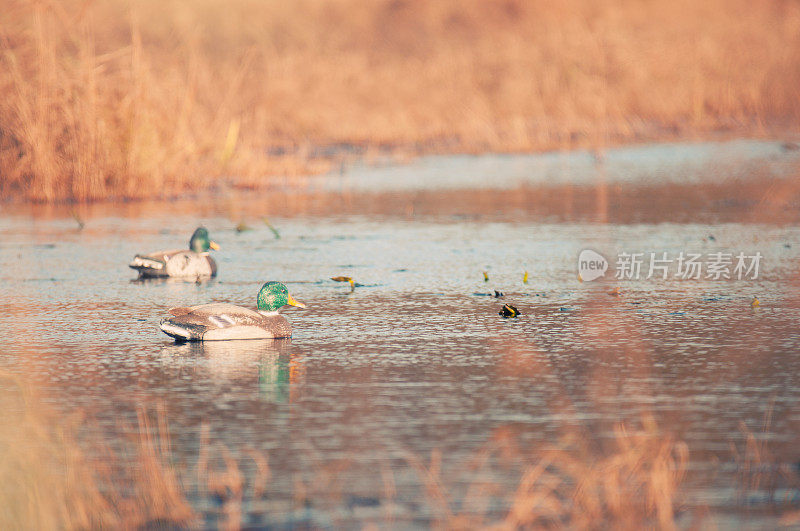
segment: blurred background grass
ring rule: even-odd
[[[601,146],[623,142],[708,137],[718,134],[760,136],[797,132],[800,115],[800,2],[788,0],[763,1],[569,0],[555,4],[534,0],[306,0],[158,1],[102,0],[1,0],[0,31],[0,197],[43,202],[158,197],[226,185],[257,188],[276,176],[291,177],[323,172],[349,158],[459,152],[511,152]]]

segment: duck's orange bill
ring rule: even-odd
[[[305,304],[300,302],[293,298],[293,296],[289,294],[287,298],[287,304],[301,308],[306,308]]]
[[[209,247],[214,250],[219,250],[220,248],[220,246],[215,242],[210,240]]]

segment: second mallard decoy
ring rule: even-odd
[[[285,285],[279,282],[269,281],[262,286],[257,297],[257,311],[227,303],[214,303],[188,307],[173,308],[168,311],[172,316],[161,321],[160,327],[163,332],[179,341],[202,341],[219,340],[284,338],[292,336],[292,326],[278,311],[283,306],[290,305],[302,308],[306,306],[293,298]]]
[[[188,250],[179,250],[163,251],[147,254],[137,254],[129,266],[139,272],[140,278],[149,278],[170,277],[185,278],[214,277],[217,272],[217,264],[209,254],[210,249],[218,250],[219,246],[214,242],[210,240],[208,230],[202,226],[194,231],[190,241]]]

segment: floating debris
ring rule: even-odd
[[[265,224],[271,231],[276,239],[280,239],[281,237],[279,232],[270,222],[267,217],[263,217],[262,220]]]
[[[784,142],[781,146],[781,148],[785,151],[794,151],[800,149],[800,144],[793,142]]]
[[[618,286],[609,291],[608,293],[609,295],[617,297],[621,296],[622,293],[620,287]]]
[[[497,290],[494,290],[494,296],[495,298],[499,298],[504,297],[504,293]]]
[[[760,306],[760,302],[757,297],[753,297],[753,298],[750,304],[752,308],[756,308]]]
[[[523,277],[523,283],[526,284],[528,283],[528,271],[525,271]]]
[[[85,228],[85,224],[83,220],[77,212],[74,209],[69,212],[78,225],[78,230],[81,231]]]
[[[714,235],[709,235],[708,238],[709,241],[716,241],[716,239]]]
[[[504,304],[499,313],[502,317],[507,318],[514,318],[520,315],[519,310],[515,307],[509,304]]]
[[[350,286],[351,286],[351,293],[355,288],[355,284],[354,280],[350,277],[344,276],[338,276],[336,277],[331,277],[331,280],[338,282],[349,282]]]
[[[488,282],[489,280],[488,272],[485,271],[483,272],[484,282]]]
[[[791,244],[787,243],[785,243],[784,246],[784,248],[791,248]]]
[[[253,229],[247,225],[242,221],[237,224],[235,228],[236,232],[239,233],[251,230]]]

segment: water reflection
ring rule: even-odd
[[[170,284],[212,284],[216,279],[215,277],[205,276],[199,276],[194,278],[188,277],[138,277],[130,280],[130,284],[143,285]]]
[[[291,338],[282,339],[216,341],[181,343],[170,344],[162,347],[159,356],[163,365],[177,370],[188,370],[194,373],[194,378],[206,379],[218,385],[230,386],[234,384],[238,388],[245,388],[250,385],[257,385],[260,398],[265,402],[280,404],[289,403],[292,397],[291,387],[301,382],[305,371],[300,355],[292,357]]]

